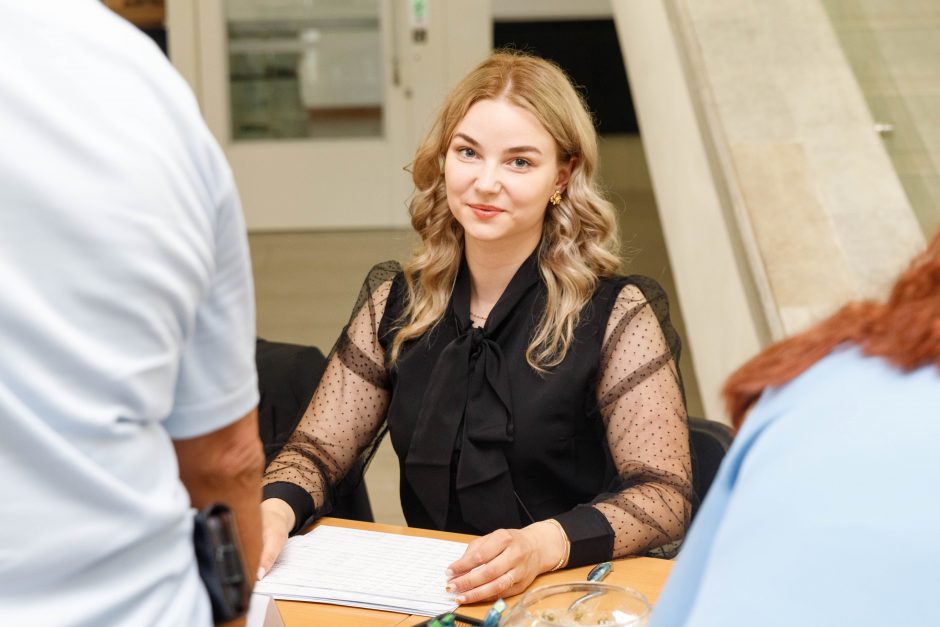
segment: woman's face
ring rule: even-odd
[[[458,124],[446,154],[444,168],[447,201],[451,212],[464,229],[466,243],[470,245],[492,242],[533,250],[541,237],[541,230],[550,196],[556,189],[563,192],[571,171],[570,163],[559,165],[557,148],[553,138],[532,113],[504,100],[481,100],[472,105],[465,116]]]

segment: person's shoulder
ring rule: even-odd
[[[76,110],[81,106],[96,106],[109,101],[124,103],[107,116],[87,116],[96,125],[94,132],[105,138],[110,134],[116,140],[100,142],[118,159],[132,151],[136,167],[152,173],[146,183],[155,188],[190,189],[200,201],[190,205],[214,210],[226,204],[237,204],[234,179],[223,152],[207,126],[191,87],[156,44],[140,30],[100,3],[58,3],[64,11],[63,15],[47,17],[48,27],[63,44],[71,48],[70,54],[76,62],[85,60],[82,81],[94,87],[94,98],[76,98],[76,103],[68,103]],[[59,82],[74,90],[81,89],[72,78],[64,77]],[[129,127],[134,127],[135,142],[122,141]]]
[[[898,408],[910,402],[915,406],[920,404],[924,394],[933,396],[940,403],[940,369],[930,364],[911,370],[900,368],[884,357],[866,354],[863,349],[854,344],[848,343],[838,347],[788,384],[796,394],[814,398],[824,397],[824,391],[830,391],[834,396],[842,398],[845,389],[854,389],[852,398],[868,407]]]
[[[388,282],[393,281],[403,275],[401,263],[393,259],[375,264],[368,272],[365,279],[366,284],[372,286],[377,286]]]
[[[394,301],[398,299],[403,288],[403,272],[400,262],[393,260],[389,260],[374,265],[368,272],[362,284],[356,310],[368,300],[377,301],[385,301],[390,295]]]
[[[391,278],[403,272],[401,262],[394,260],[386,260],[388,261],[379,262],[372,266],[368,273],[368,276],[379,276]]]
[[[873,417],[876,421],[879,414],[904,414],[902,408],[913,397],[915,405],[923,399],[913,392],[921,379],[916,372],[904,372],[881,357],[865,355],[861,348],[850,342],[837,347],[794,378],[783,385],[765,390],[745,422],[741,432],[761,430],[767,426],[785,418],[790,422],[806,420],[819,430],[821,423],[813,416],[851,415],[856,424]],[[936,400],[940,402],[940,388],[935,388]],[[934,387],[940,380],[940,375],[934,374]]]
[[[667,302],[666,293],[660,284],[654,279],[645,275],[633,274],[631,275],[614,275],[600,278],[598,285],[597,292],[603,294],[607,294],[622,304],[635,304],[645,302]]]
[[[186,82],[153,40],[128,21],[100,3],[61,3],[70,5],[64,13],[65,6],[55,7],[55,12],[61,13],[53,26],[77,48],[73,53],[90,57],[97,57],[100,62],[89,65],[88,72],[94,76],[98,73],[109,74],[122,80],[121,90],[136,89],[145,84],[154,102],[161,106],[180,97],[186,100],[187,109],[195,108],[198,114],[198,106]],[[106,62],[101,57],[107,57]]]
[[[827,395],[827,391],[835,388],[835,394],[841,396],[843,389],[842,384],[852,381],[858,382],[880,380],[882,387],[898,377],[899,373],[883,359],[875,357],[867,357],[857,345],[848,343],[835,348],[787,383],[772,390],[768,397],[796,398],[804,402],[808,399],[823,400]],[[867,385],[857,393],[870,393]]]
[[[161,162],[182,163],[189,174],[184,180],[207,188],[212,206],[227,204],[236,195],[234,178],[223,151],[208,127],[192,88],[155,42],[137,28],[105,7],[98,11],[99,32],[108,34],[92,45],[102,48],[93,52],[105,52],[114,62],[97,64],[98,71],[111,82],[118,82],[123,101],[133,103],[134,112],[122,112],[122,116],[132,120],[147,119],[148,125],[139,124],[135,132],[148,144],[149,151]]]

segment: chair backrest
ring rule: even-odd
[[[271,462],[290,437],[306,410],[327,365],[327,359],[317,347],[263,340],[259,338],[256,343],[256,365],[258,373],[260,398],[259,403],[259,432],[263,445],[267,463]],[[330,516],[373,522],[374,518],[365,484],[361,479],[361,472],[350,472],[356,478],[354,484],[340,483],[334,491],[333,508],[328,512]]]
[[[731,430],[726,424],[695,417],[689,417],[690,441],[693,466],[693,518],[710,487],[724,456],[730,447],[733,437]]]
[[[260,397],[259,404],[259,428],[267,463],[271,462],[292,434],[310,401],[326,367],[326,358],[317,347],[269,341],[259,338],[256,342],[256,364]]]

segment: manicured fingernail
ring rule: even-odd
[[[257,579],[260,580],[265,576],[266,572],[264,568],[260,566],[257,572]]]
[[[447,568],[444,572],[445,572],[445,576],[449,578],[453,576],[454,573],[452,569],[451,568]]]
[[[466,601],[466,597],[464,595],[460,595],[456,597],[456,601],[461,604],[462,604]]]
[[[456,590],[456,586],[453,584],[447,584],[445,588],[446,592],[453,592]]]

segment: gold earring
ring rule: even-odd
[[[560,190],[555,190],[550,197],[549,202],[554,206],[559,205],[562,197]]]

